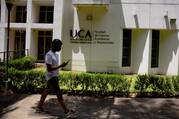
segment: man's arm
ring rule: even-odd
[[[47,68],[47,71],[50,72],[57,69],[64,67],[69,63],[67,62],[63,62],[61,65],[54,67],[50,64],[46,64]]]

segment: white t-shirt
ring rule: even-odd
[[[58,54],[53,52],[51,50],[47,52],[45,56],[45,63],[48,64],[52,65],[52,67],[55,67],[59,65],[59,58]],[[59,70],[60,69],[57,69],[49,72],[48,70],[46,73],[46,80],[48,80],[52,78],[53,77],[54,77],[58,76]]]

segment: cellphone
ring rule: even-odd
[[[72,60],[70,58],[68,61],[65,62],[68,63]]]

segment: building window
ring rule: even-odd
[[[16,22],[19,23],[25,23],[26,21],[26,14],[27,16],[26,7],[24,6],[17,6],[16,9]]]
[[[160,35],[160,31],[156,30],[152,30],[152,45],[151,60],[151,67],[158,67],[159,61],[159,43]]]
[[[38,36],[38,60],[44,60],[44,57],[47,52],[51,49],[52,45],[52,31],[39,31]]]
[[[53,23],[53,9],[55,8],[51,7],[47,6],[49,7],[46,6],[41,6],[40,9],[40,16],[39,23]]]
[[[1,20],[1,3],[0,5],[0,22]]]
[[[25,40],[26,32],[22,30],[16,30],[15,33],[15,49],[14,58],[17,58],[25,56]]]
[[[122,57],[122,65],[123,67],[127,67],[131,65],[131,30],[129,29],[124,29],[123,32],[123,50],[122,54],[123,52]]]

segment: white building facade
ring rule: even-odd
[[[71,61],[65,69],[75,71],[98,72],[104,72],[128,74],[154,74],[177,75],[179,74],[179,14],[176,12],[179,11],[179,0],[16,0],[11,12],[10,33],[10,51],[22,51],[19,55],[31,55],[37,57],[38,61],[43,61],[45,53],[50,49],[52,39],[61,39],[63,43],[62,51],[60,57],[63,62],[71,58]],[[6,52],[7,26],[7,10],[5,4],[5,0],[1,0],[0,43],[0,52]],[[0,53],[1,60],[5,57],[4,53]],[[15,53],[11,53],[12,57],[16,57]]]

